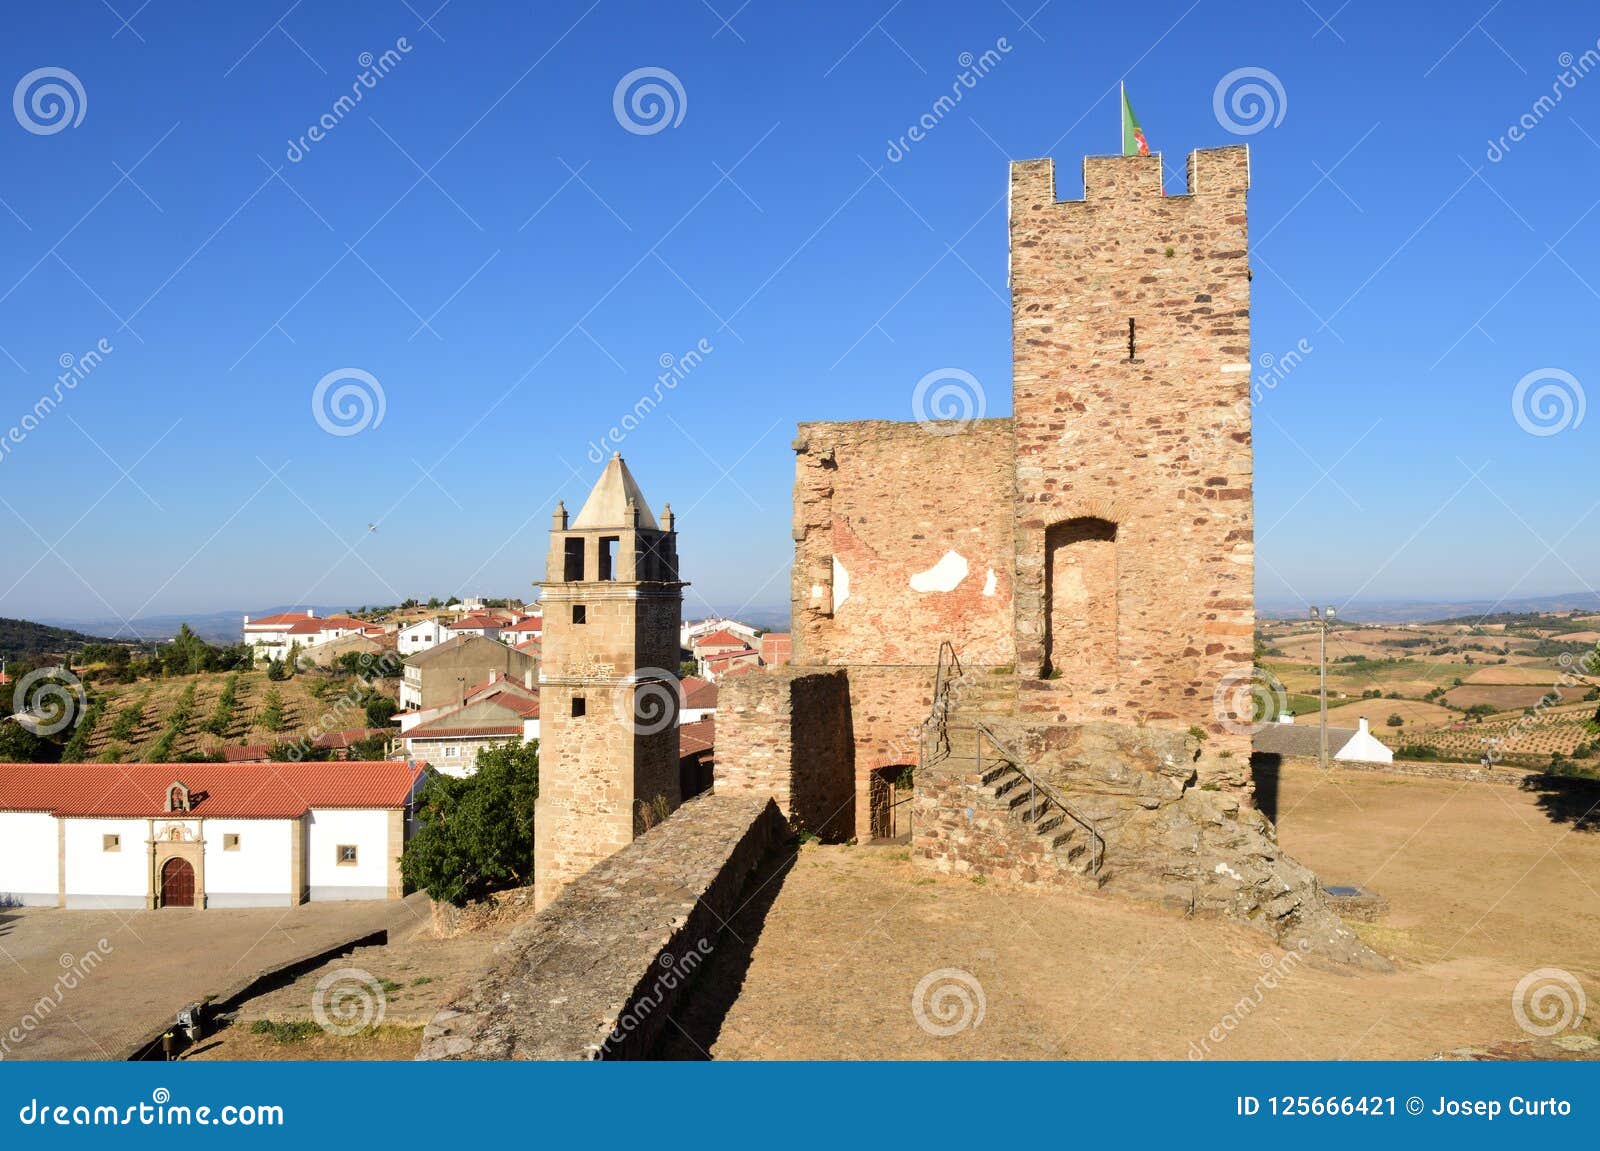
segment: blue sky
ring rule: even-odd
[[[1600,414],[1543,436],[1525,432],[1512,409],[1518,381],[1551,368],[1569,401],[1599,380],[1600,74],[1579,77],[1551,110],[1532,109],[1600,34],[1590,6],[1412,3],[988,3],[562,2],[534,5],[388,0],[336,5],[100,1],[13,7],[0,57],[6,86],[43,67],[69,70],[84,93],[81,122],[25,131],[30,105],[0,125],[0,438],[54,388],[60,360],[109,343],[102,362],[0,458],[0,615],[109,617],[307,602],[351,605],[454,592],[521,595],[540,574],[554,499],[577,506],[597,472],[590,448],[655,384],[663,358],[712,349],[621,446],[647,495],[679,512],[690,611],[786,601],[793,428],[802,419],[911,418],[911,390],[928,371],[957,366],[982,381],[990,416],[1010,412],[1005,200],[1007,158],[1055,157],[1063,198],[1080,195],[1078,157],[1117,148],[1116,84],[1123,78],[1176,191],[1189,149],[1250,142],[1255,356],[1312,349],[1256,410],[1258,593],[1267,601],[1523,596],[1577,590],[1600,580],[1593,460]],[[383,417],[355,435],[328,435],[311,410],[317,382],[347,367],[369,373],[383,393]],[[612,100],[621,78],[641,67],[669,71],[681,87],[681,118],[654,132],[626,131]],[[1241,136],[1213,108],[1219,81],[1239,68],[1272,74],[1272,122]],[[999,60],[923,138],[890,160],[896,140],[989,48]],[[319,140],[291,148],[385,50],[397,60]],[[1536,119],[1522,140],[1488,152],[1525,113]]]

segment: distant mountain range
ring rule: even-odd
[[[1589,591],[1559,595],[1512,598],[1501,600],[1430,600],[1357,602],[1341,609],[1340,614],[1351,621],[1375,623],[1430,622],[1489,614],[1524,613],[1549,613],[1573,611],[1600,611],[1600,596]],[[1283,601],[1258,600],[1258,615],[1265,619],[1299,619],[1306,615],[1306,606]]]
[[[46,618],[39,623],[55,629],[66,629],[95,636],[114,636],[122,640],[165,640],[174,636],[182,624],[187,623],[198,636],[214,644],[231,644],[240,641],[245,613],[242,609],[203,613],[151,615],[129,621],[131,627],[114,618]],[[789,608],[785,606],[746,606],[737,618],[753,626],[776,631],[788,630]],[[247,612],[253,618],[284,612],[313,609],[321,616],[344,611],[354,605],[343,603],[337,605],[297,604],[264,607]],[[21,654],[1,640],[0,650],[12,654]],[[685,618],[710,613],[685,611]]]
[[[24,620],[0,618],[0,654],[11,660],[32,655],[56,655],[80,651],[86,644],[103,642],[100,637],[80,631]]]
[[[151,615],[130,620],[127,624],[116,618],[81,618],[75,619],[47,618],[41,621],[49,625],[115,637],[120,640],[164,640],[176,635],[181,625],[185,623],[201,638],[215,644],[232,644],[240,641],[245,612],[240,609],[203,613]],[[343,611],[351,605],[302,605],[269,606],[248,612],[253,618],[283,612],[311,609],[322,615]]]

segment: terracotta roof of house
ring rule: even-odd
[[[491,628],[499,629],[505,626],[503,619],[487,615],[474,614],[465,616],[446,625],[448,630],[465,630]]]
[[[220,750],[225,762],[232,763],[245,763],[256,762],[261,763],[270,761],[271,746],[264,744],[227,747]]]
[[[713,750],[714,746],[715,724],[715,717],[708,717],[698,721],[681,725],[679,731],[680,757]]]
[[[544,623],[542,615],[534,615],[523,619],[503,630],[519,633],[542,633]]]
[[[177,781],[190,789],[191,815],[215,818],[297,818],[311,809],[390,809],[403,807],[427,765],[397,761],[346,761],[338,763],[33,764],[0,764],[0,810],[50,812],[57,815],[144,818],[167,818],[167,789]]]
[[[537,638],[533,638],[518,644],[513,645],[513,650],[521,652],[525,654],[534,655],[540,653],[542,649],[541,639]]]
[[[759,673],[759,664],[753,663],[743,663],[724,667],[726,668],[719,673],[725,678],[738,675]]]
[[[310,611],[299,611],[274,614],[250,619],[244,626],[249,628],[262,627],[272,627],[291,624],[312,618]]]
[[[737,645],[748,648],[748,644],[744,637],[735,634],[723,628],[706,636],[694,639],[691,646],[695,649],[707,647]]]
[[[425,724],[412,729],[405,737],[425,740],[453,738],[457,739],[501,737],[518,737],[524,733],[521,724],[504,724],[464,727],[450,727]]]
[[[318,736],[313,742],[313,747],[320,750],[325,749],[342,750],[347,749],[357,742],[375,736],[388,736],[392,733],[386,728],[356,728],[330,732]]]
[[[330,616],[332,617],[302,619],[285,629],[286,633],[291,635],[308,634],[317,634],[325,631],[344,630],[364,631],[370,626],[349,616]]]
[[[759,655],[751,649],[746,649],[721,653],[705,657],[707,664],[714,667],[725,666],[730,666],[733,661],[742,660],[749,658],[759,659]]]
[[[691,676],[682,679],[680,683],[683,707],[697,709],[717,707],[718,690],[715,684],[707,680]]]

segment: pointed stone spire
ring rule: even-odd
[[[614,527],[621,528],[639,527],[654,530],[660,530],[638,485],[619,453],[614,453],[573,523],[572,528],[585,529]],[[637,509],[637,522],[630,510],[630,502]]]

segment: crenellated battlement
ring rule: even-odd
[[[1082,163],[1084,195],[1077,199],[1057,199],[1054,162],[1048,158],[1013,162],[1011,166],[1011,213],[1102,201],[1132,201],[1145,198],[1172,200],[1186,197],[1163,195],[1163,154],[1155,153],[1148,156],[1097,155],[1085,156]],[[1248,145],[1192,150],[1187,159],[1187,197],[1226,194],[1243,195],[1249,188],[1250,161]]]

